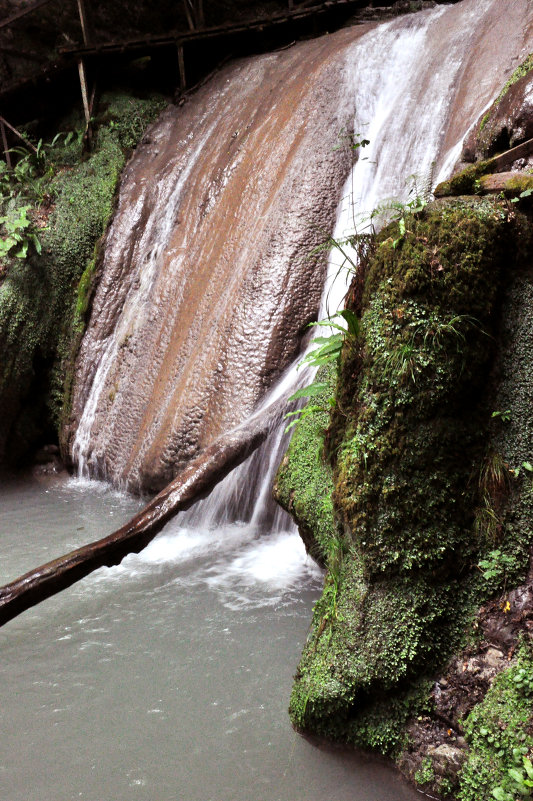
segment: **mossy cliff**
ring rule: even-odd
[[[434,705],[431,693],[436,673],[473,635],[475,614],[481,602],[501,587],[501,582],[523,580],[529,560],[528,536],[507,525],[505,516],[511,494],[520,495],[531,514],[532,504],[525,491],[527,480],[494,449],[501,418],[493,415],[498,379],[491,370],[498,347],[502,298],[532,251],[526,219],[503,199],[460,198],[436,202],[417,215],[407,215],[402,236],[396,222],[379,234],[374,255],[367,267],[363,290],[353,307],[362,306],[361,335],[345,343],[339,370],[335,404],[326,433],[318,416],[314,427],[308,418],[298,427],[277,479],[277,497],[306,528],[306,542],[317,520],[316,547],[327,559],[325,590],[315,609],[312,629],[297,672],[289,709],[294,726],[398,756],[408,745],[406,724],[416,716],[430,714]],[[496,548],[509,557],[509,572],[489,582],[476,565]],[[320,514],[309,513],[311,487],[320,486]],[[301,480],[296,465],[306,460],[312,467]]]
[[[28,203],[33,207],[29,213],[33,228],[42,243],[41,255],[31,247],[26,258],[9,257],[4,260],[0,274],[0,347],[2,351],[2,367],[0,375],[0,462],[18,462],[44,440],[53,441],[57,436],[60,418],[68,402],[71,360],[85,323],[93,276],[99,253],[99,243],[114,210],[114,200],[121,171],[131,150],[162,107],[161,98],[145,100],[123,95],[106,96],[101,101],[94,144],[89,154],[81,156],[81,136],[60,137],[56,146],[44,149],[40,164],[30,165],[25,175],[19,170],[20,181],[11,180],[11,196],[4,197],[4,209],[15,209]]]

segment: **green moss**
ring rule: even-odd
[[[466,168],[448,180],[441,183],[436,187],[434,194],[437,198],[450,196],[454,196],[474,194],[477,190],[479,180],[485,175],[491,172],[494,168],[492,159],[478,162]]]
[[[489,119],[489,113],[487,112],[482,118],[479,126],[479,130],[482,131],[485,127]]]
[[[529,54],[525,60],[517,67],[503,87],[495,102],[495,105],[499,104],[508,92],[510,88],[533,69],[533,54]]]
[[[344,536],[328,566],[324,595],[315,608],[312,633],[306,644],[292,693],[290,712],[295,727],[390,752],[400,747],[406,718],[423,708],[427,694],[427,679],[465,640],[476,608],[488,589],[475,565],[488,540],[474,531],[482,483],[478,478],[485,455],[490,413],[483,396],[493,349],[495,316],[511,240],[518,236],[514,217],[504,203],[491,199],[473,199],[436,204],[417,216],[406,216],[406,233],[399,241],[396,222],[379,236],[376,254],[368,268],[363,296],[362,338],[357,351],[343,359],[328,448],[334,468],[334,508]],[[298,486],[294,480],[293,510],[298,506]]]
[[[522,754],[531,753],[533,749],[532,723],[533,719],[533,649],[530,639],[524,639],[518,651],[516,662],[497,677],[482,702],[475,707],[465,722],[465,732],[469,747],[468,758],[460,774],[460,788],[457,801],[475,801],[492,798],[492,790],[499,786],[511,791],[514,787],[507,770],[522,766]]]
[[[333,513],[332,496],[333,486],[331,466],[323,459],[324,437],[329,421],[329,401],[334,394],[336,379],[336,372],[333,366],[321,368],[316,381],[327,383],[327,388],[321,394],[313,398],[314,411],[300,419],[296,427],[287,453],[279,468],[274,489],[274,494],[279,503],[297,519],[302,537],[308,549],[317,561],[324,563],[334,541],[338,539],[338,532]]]
[[[68,397],[71,378],[69,371],[83,327],[90,296],[92,277],[98,257],[98,245],[114,209],[115,195],[120,175],[130,149],[162,107],[162,99],[144,100],[123,96],[104,96],[101,103],[106,116],[98,119],[96,139],[91,153],[82,160],[80,139],[76,136],[66,145],[64,139],[48,152],[46,177],[39,184],[40,195],[53,201],[46,228],[42,234],[43,251],[41,257],[34,253],[26,260],[12,260],[0,287],[0,342],[4,355],[0,384],[0,394],[3,416],[0,426],[0,458],[19,459],[40,437],[56,437],[59,421],[68,409]]]
[[[425,757],[422,762],[420,769],[415,773],[415,780],[416,784],[422,786],[429,783],[433,782],[435,775],[431,758],[429,757]]]
[[[506,197],[515,197],[527,190],[533,189],[533,176],[529,175],[518,175],[506,181],[503,191]]]

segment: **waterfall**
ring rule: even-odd
[[[93,317],[81,349],[73,407],[77,423],[71,451],[80,471],[90,471],[131,487],[156,487],[221,430],[231,428],[311,378],[298,370],[294,359],[306,323],[339,308],[346,290],[347,272],[338,277],[343,257],[334,249],[330,255],[325,282],[323,261],[308,256],[331,230],[337,205],[334,239],[343,239],[362,227],[371,209],[391,197],[407,200],[410,175],[420,184],[451,166],[459,142],[510,72],[530,14],[526,2],[517,2],[512,20],[503,20],[499,0],[468,0],[407,16],[376,26],[358,26],[277,54],[252,59],[227,68],[181,112],[168,110],[129,166],[122,187],[119,208],[107,240],[103,279],[95,300]],[[179,525],[212,527],[238,519],[279,532],[293,524],[270,500],[270,487],[286,443],[281,420],[265,444],[219,484],[209,497],[181,516]],[[351,170],[349,148],[338,148],[341,130],[371,140]],[[503,44],[495,50],[486,44],[497,35]]]

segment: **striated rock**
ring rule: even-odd
[[[522,142],[533,137],[533,56],[529,57],[515,72],[491,107],[480,119],[466,139],[463,147],[462,161],[471,162],[485,159],[499,152],[510,149]]]
[[[158,491],[191,457],[250,415],[270,387],[300,351],[307,324],[317,317],[325,274],[326,252],[319,247],[334,224],[338,199],[353,156],[348,147],[338,149],[339,131],[351,125],[347,98],[347,54],[366,29],[361,25],[275,53],[228,65],[181,107],[170,107],[150,131],[150,141],[140,145],[123,178],[117,212],[107,236],[101,278],[92,307],[92,316],[79,353],[73,396],[70,451],[74,462],[133,490]]]

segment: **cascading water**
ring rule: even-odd
[[[73,401],[74,427],[71,455],[80,470],[137,489],[160,489],[188,459],[223,433],[244,421],[298,352],[302,330],[316,314],[324,278],[325,257],[309,254],[333,224],[337,198],[351,163],[350,153],[335,151],[339,132],[349,119],[341,84],[334,80],[344,67],[343,52],[353,40],[354,32],[342,31],[333,41],[319,40],[294,48],[227,67],[182,108],[169,108],[140,147],[123,180],[117,213],[107,238],[101,283],[94,300],[92,317],[80,351]]]
[[[226,69],[182,111],[169,110],[127,169],[117,216],[108,239],[102,281],[80,358],[74,404],[78,464],[132,486],[155,483],[219,431],[237,424],[262,403],[295,389],[294,379],[310,380],[292,369],[274,389],[275,378],[293,359],[303,326],[317,315],[324,270],[304,257],[332,226],[331,212],[344,194],[334,237],[346,237],[377,202],[406,192],[406,177],[442,170],[449,153],[515,67],[533,48],[533,9],[528,1],[469,0],[369,28],[363,26]],[[3,792],[11,801],[80,799],[224,801],[298,801],[336,799],[415,799],[415,794],[378,766],[346,753],[316,747],[291,733],[285,710],[293,671],[319,583],[289,520],[270,505],[270,486],[282,447],[283,421],[275,435],[192,509],[178,516],[144,551],[90,577],[12,621],[3,629],[2,708],[6,723],[0,767]],[[371,140],[342,190],[349,165],[348,153],[334,150],[342,126]],[[340,261],[333,250],[323,303],[334,310],[345,292],[341,281],[330,287]],[[56,499],[66,518],[59,548],[71,543],[73,486]],[[84,515],[75,518],[76,537],[84,539]],[[164,204],[158,213],[148,214],[156,194]],[[185,412],[178,410],[180,392],[188,396]],[[326,213],[314,217],[314,208],[324,201]],[[55,533],[60,527],[58,513],[49,527]],[[252,264],[248,279],[238,270]],[[246,360],[255,366],[247,381]],[[181,457],[175,448],[184,435]],[[258,336],[246,343],[249,329]]]
[[[343,133],[361,133],[371,141],[344,188],[345,203],[338,219],[336,236],[342,237],[385,197],[405,195],[408,176],[415,172],[422,181],[442,167],[445,157],[500,86],[501,77],[525,42],[525,19],[532,13],[523,0],[513,6],[511,25],[489,61],[486,52],[499,27],[505,27],[497,0],[469,0],[452,7],[441,7],[366,30],[362,25],[279,53],[228,66],[181,109],[169,109],[151,131],[125,173],[118,210],[107,239],[101,281],[79,357],[72,405],[71,452],[80,474],[102,477],[127,488],[159,490],[190,458],[224,432],[246,420],[297,353],[305,325],[317,315],[325,265],[319,255],[309,257],[332,229],[336,202],[350,165],[351,148],[341,146]]]
[[[485,12],[489,24],[497,2],[485,0],[452,9],[441,7],[432,11],[381,25],[351,45],[345,53],[346,63],[342,73],[345,83],[343,97],[350,97],[355,116],[348,126],[349,130],[369,140],[369,145],[359,151],[359,157],[344,186],[333,236],[334,241],[342,243],[342,249],[332,247],[318,317],[323,320],[341,307],[358,257],[346,240],[353,234],[368,229],[371,211],[391,200],[406,202],[411,191],[427,191],[438,171],[453,166],[443,147],[450,124],[450,112],[461,80],[465,57],[479,33],[475,24]],[[269,438],[250,458],[219,483],[210,496],[176,519],[168,528],[204,529],[238,520],[259,528],[261,523],[271,532],[295,530],[289,516],[272,501],[271,494],[275,473],[287,445],[283,421],[278,419]],[[301,371],[297,359],[259,407],[259,411],[313,379],[313,371],[308,367]],[[479,112],[483,107],[483,97],[479,97]]]

